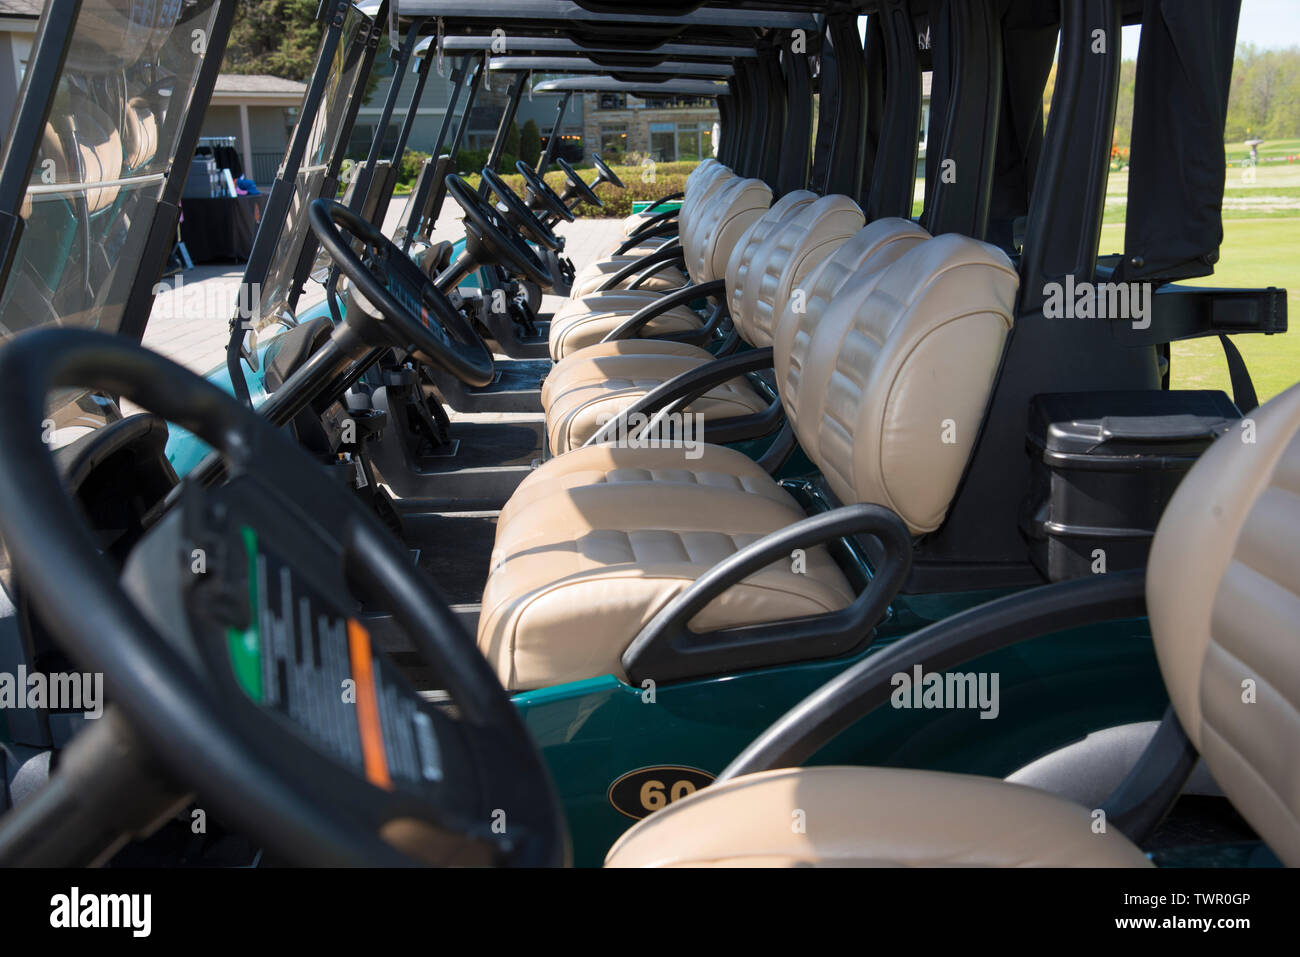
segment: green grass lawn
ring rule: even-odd
[[[1239,335],[1233,339],[1248,364],[1261,402],[1300,381],[1300,330],[1296,326],[1300,303],[1300,163],[1267,163],[1268,157],[1300,153],[1300,140],[1269,142],[1260,150],[1262,162],[1249,182],[1240,167],[1229,166],[1224,199],[1224,242],[1214,276],[1188,281],[1193,285],[1224,287],[1280,287],[1288,290],[1288,317],[1293,330],[1281,336]],[[1216,388],[1231,393],[1226,364],[1217,337],[1172,344],[1172,385],[1176,388]],[[1124,170],[1110,175],[1100,252],[1122,252],[1128,174]],[[1229,146],[1229,160],[1240,160],[1246,150]]]
[[[1272,160],[1300,154],[1300,139],[1287,139],[1285,140],[1266,140],[1258,148],[1258,155],[1261,161],[1266,162]],[[1239,162],[1249,156],[1249,150],[1244,143],[1227,143],[1225,149],[1227,157],[1230,162]]]
[[[1300,381],[1300,330],[1295,325],[1300,306],[1300,217],[1224,221],[1225,238],[1215,275],[1192,281],[1188,284],[1221,287],[1265,287],[1270,285],[1288,289],[1288,312],[1291,330],[1283,335],[1237,335],[1232,338],[1246,360],[1261,402]],[[1174,343],[1172,349],[1172,384],[1175,389],[1210,388],[1231,392],[1225,360],[1217,337]],[[1101,245],[1102,251],[1118,251],[1122,248],[1123,224],[1104,225]]]

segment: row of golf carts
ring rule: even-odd
[[[318,57],[232,310],[226,362],[203,378],[140,345],[176,228],[181,192],[236,14],[235,0],[48,0],[0,169],[0,536],[4,543],[0,673],[26,676],[0,710],[0,863],[624,865],[1259,865],[1300,862],[1296,762],[1300,680],[1300,386],[1260,404],[1232,336],[1286,331],[1284,290],[1204,288],[1222,244],[1223,130],[1239,3],[1114,0],[780,0],[650,3],[603,0],[324,0]],[[573,210],[623,190],[627,167],[571,165],[555,152],[570,99],[594,92],[709,101],[719,112],[716,151],[595,255]],[[1125,25],[1141,24],[1123,248],[1100,246]],[[521,99],[532,90],[560,94],[543,157],[511,186],[497,168]],[[1171,342],[1214,336],[1222,341],[1233,393],[1171,388]],[[452,165],[487,85],[503,100],[496,137],[482,171]],[[365,161],[344,165],[354,123],[385,57],[393,67]],[[417,136],[417,111],[434,75],[452,82],[433,143]],[[397,193],[397,171],[408,148],[429,153],[409,196]]]

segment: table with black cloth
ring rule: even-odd
[[[194,263],[235,260],[246,261],[251,251],[266,200],[266,195],[247,195],[238,197],[198,198],[186,198],[181,201],[182,219],[180,226],[181,237]]]

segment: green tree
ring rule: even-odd
[[[1269,139],[1284,139],[1300,136],[1300,48],[1265,50],[1246,44],[1238,47],[1230,92],[1225,137],[1228,142],[1238,142],[1250,137]]]
[[[320,0],[240,0],[223,64],[223,71],[242,74],[265,74],[301,81],[308,79],[314,66],[323,26],[315,19]]]
[[[535,167],[541,156],[541,141],[540,132],[535,121],[529,118],[522,129],[520,137],[519,156],[527,165]]]
[[[520,155],[521,135],[518,125],[512,122],[507,132],[497,167],[497,171],[501,173],[516,173],[516,162]]]
[[[241,74],[263,74],[304,82],[309,80],[314,69],[324,24],[316,18],[320,0],[239,0],[222,68],[223,72]],[[391,50],[386,29],[381,33],[373,67],[367,79],[364,94],[365,102],[369,102],[381,79],[394,73],[389,63]]]

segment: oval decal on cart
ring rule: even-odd
[[[625,773],[613,782],[608,791],[608,800],[617,811],[633,819],[640,819],[689,795],[713,782],[715,776],[700,769],[683,766],[666,765],[639,768]]]

